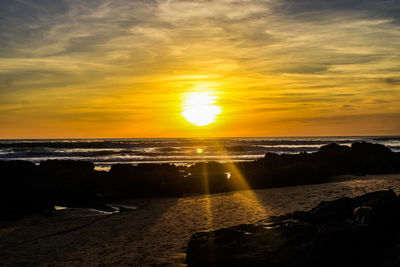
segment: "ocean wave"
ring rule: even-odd
[[[393,151],[400,152],[400,137],[289,137],[273,138],[224,138],[202,139],[178,139],[174,138],[164,139],[87,139],[43,140],[0,140],[0,159],[5,160],[17,159],[38,162],[49,159],[68,159],[93,161],[97,165],[103,165],[119,163],[163,163],[168,162],[176,164],[184,164],[188,162],[209,161],[246,161],[261,158],[268,152],[280,154],[284,153],[293,154],[304,152],[316,152],[321,146],[331,143],[336,143],[348,146],[357,141],[366,141],[378,143],[385,145]]]
[[[322,145],[334,142],[339,144],[348,143],[352,143],[356,141],[362,141],[365,139],[359,138],[296,138],[274,139],[268,138],[264,139],[244,138],[225,138],[221,139],[161,139],[157,140],[151,139],[148,140],[144,139],[112,140],[93,141],[69,140],[55,141],[43,140],[39,141],[15,140],[0,140],[0,148],[83,148],[143,148],[158,147],[167,149],[173,149],[177,147],[188,147],[211,146],[221,147],[222,146],[230,147],[252,145],[267,145],[271,146],[276,145]]]

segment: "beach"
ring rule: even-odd
[[[109,214],[82,209],[70,209],[60,210],[49,216],[31,216],[12,222],[3,222],[0,229],[0,262],[4,265],[64,266],[119,265],[146,266],[150,265],[171,266],[185,266],[186,248],[190,236],[196,232],[212,230],[244,223],[254,223],[272,216],[312,208],[321,201],[331,200],[345,196],[351,197],[378,190],[393,189],[396,193],[400,193],[400,174],[389,175],[343,176],[332,178],[330,183],[255,190],[238,191],[207,195],[190,195],[181,197],[159,198],[143,198],[127,200],[112,204],[128,206],[133,209],[113,214]]]
[[[126,0],[105,1],[2,0],[0,7],[0,266],[167,266],[210,267],[214,266],[333,267],[400,267],[400,104],[400,0],[353,1],[347,0],[318,1],[266,0],[148,1]]]

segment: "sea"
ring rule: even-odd
[[[67,160],[65,159],[90,161],[94,163],[97,170],[108,170],[111,165],[121,163],[133,164],[150,163],[170,163],[178,165],[188,165],[198,162],[212,161],[223,162],[231,161],[235,162],[256,160],[263,157],[268,151],[279,154],[286,153],[293,154],[302,152],[315,153],[321,146],[332,143],[349,146],[354,142],[360,142],[364,141],[374,143],[383,144],[395,152],[400,152],[400,136],[325,136],[323,137],[268,137],[202,138],[152,138],[112,139],[18,139],[0,140],[0,160],[27,160],[38,164],[42,161],[50,159]]]

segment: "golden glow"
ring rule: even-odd
[[[202,148],[197,148],[196,151],[196,153],[200,154],[203,153],[204,149]]]
[[[221,107],[215,105],[216,101],[215,102],[216,97],[212,93],[208,92],[191,92],[186,94],[185,99],[183,105],[183,109],[182,116],[189,122],[197,126],[205,126],[215,122],[217,117],[222,111]]]
[[[234,189],[233,198],[235,208],[232,211],[232,217],[236,214],[242,214],[250,210],[253,211],[246,216],[246,220],[252,220],[254,214],[262,218],[268,217],[267,207],[261,203],[257,195],[257,191],[253,191],[246,178],[232,160],[228,160],[225,165],[229,171],[226,178],[230,180],[230,185]],[[214,196],[206,195],[204,203],[207,217],[208,215],[208,227],[215,227],[219,217],[219,213],[221,208],[227,204],[220,204],[224,202],[218,201],[218,196]],[[210,178],[207,167],[204,165],[203,173],[204,177],[204,192],[209,193],[210,191]],[[221,144],[217,143],[220,151],[228,157],[229,154]],[[239,210],[243,208],[243,212]],[[220,196],[224,197],[226,196],[222,195]]]
[[[360,15],[358,9],[351,5],[347,9],[333,7],[321,9],[311,1],[294,1],[290,8],[281,9],[280,1],[217,1],[112,1],[99,0],[99,5],[83,4],[78,1],[36,1],[34,5],[26,1],[3,1],[4,15],[1,44],[0,65],[0,138],[114,138],[263,136],[400,135],[400,129],[400,92],[399,51],[400,43],[399,24],[392,14],[384,11],[397,1],[387,1]],[[26,10],[34,15],[26,21]],[[121,17],[124,21],[123,25],[116,18]],[[181,99],[182,92],[190,92]],[[49,16],[42,10],[51,10]]]

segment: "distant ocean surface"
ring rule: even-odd
[[[395,152],[400,152],[400,136],[348,137],[339,137],[292,137],[238,138],[196,139],[169,138],[165,139],[70,139],[0,140],[0,160],[28,160],[36,163],[49,159],[61,159],[84,160],[93,162],[97,169],[108,169],[112,164],[123,163],[137,164],[142,163],[160,163],[189,164],[201,161],[216,161],[220,162],[231,161],[249,161],[261,158],[268,152],[283,153],[315,152],[323,145],[334,143],[350,146],[352,142],[361,141],[383,144]]]

